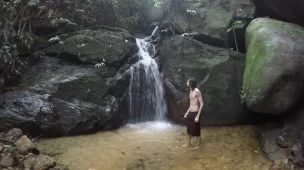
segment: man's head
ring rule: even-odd
[[[194,89],[196,88],[196,80],[193,78],[189,78],[187,82],[187,87],[188,87],[193,90]]]

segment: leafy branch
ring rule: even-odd
[[[235,43],[237,51],[238,52],[239,52],[237,40],[235,31],[236,29],[237,28],[242,25],[242,21],[235,21],[227,31],[227,32],[231,32],[232,30],[233,34]]]

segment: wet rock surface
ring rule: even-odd
[[[129,84],[128,73],[129,66],[138,60],[131,60],[137,51],[135,40],[127,31],[122,29],[103,26],[96,26],[92,28],[76,32],[63,36],[62,41],[56,40],[52,45],[39,50],[52,57],[44,56],[37,63],[25,71],[16,90],[9,90],[0,94],[1,103],[0,112],[0,130],[7,130],[14,127],[20,127],[25,131],[35,135],[52,136],[58,136],[92,132],[92,131],[113,129],[122,125],[128,116],[124,111],[127,107],[125,98]],[[22,137],[21,133],[17,138]]]
[[[54,136],[81,133],[87,132],[95,129],[99,129],[105,126],[109,120],[121,121],[121,118],[115,116],[119,116],[115,102],[116,99],[107,94],[108,90],[106,83],[106,77],[101,71],[106,68],[99,69],[92,67],[64,64],[60,64],[60,60],[46,57],[28,71],[28,75],[23,77],[22,89],[17,91],[10,91],[2,94],[6,101],[4,105],[0,109],[1,114],[0,117],[0,129],[8,129],[16,126],[20,127],[26,131],[34,134],[48,136]]]

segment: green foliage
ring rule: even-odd
[[[33,56],[34,48],[34,42],[37,37],[35,34],[34,21],[39,24],[41,24],[40,27],[50,27],[55,28],[60,25],[64,24],[83,27],[87,25],[92,25],[98,21],[99,25],[104,23],[110,26],[116,26],[124,28],[130,28],[142,21],[141,11],[153,5],[159,7],[169,1],[167,0],[77,0],[71,1],[27,0],[0,0],[0,83],[3,78],[7,80],[20,75],[21,69],[26,62],[21,56]],[[51,43],[59,43],[62,47],[64,44],[57,35],[51,35],[55,37],[49,39]],[[83,46],[79,46],[79,50],[81,50]],[[101,64],[97,66],[103,66]]]
[[[235,21],[227,31],[228,32],[235,31],[236,28],[242,25],[242,21]]]
[[[244,86],[242,86],[242,90],[240,91],[240,95],[241,103],[245,103],[246,95],[245,91],[244,90]]]
[[[33,39],[31,34],[28,30],[29,26],[28,22],[29,18],[24,14],[30,10],[29,5],[33,5],[33,2],[26,2],[18,0],[11,1],[7,1],[1,0],[0,3],[0,11],[2,11],[0,19],[0,26],[1,24],[0,31],[0,78],[9,79],[14,76],[20,74],[20,68],[26,63],[18,56],[25,51],[30,49]]]
[[[29,6],[35,6],[41,1],[39,0],[29,0],[28,3]]]
[[[247,91],[246,87],[244,86],[242,86],[242,90],[240,91],[240,95],[241,103],[245,103],[247,98],[247,100],[250,99],[250,104],[255,104],[257,100],[256,97],[257,96],[248,96],[245,91]],[[249,98],[250,97],[252,98]]]
[[[194,7],[200,7],[204,4],[198,3],[193,4]]]
[[[235,21],[227,31],[228,32],[229,32],[233,31],[234,39],[237,51],[238,52],[239,52],[237,40],[235,32],[235,29],[241,26],[242,25],[242,21]]]
[[[152,0],[154,4],[154,5],[156,8],[160,8],[161,6],[162,5],[167,3],[164,1],[156,0]]]

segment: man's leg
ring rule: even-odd
[[[189,139],[188,143],[183,145],[183,147],[187,147],[191,145],[191,136],[192,135],[188,134]]]
[[[193,149],[198,149],[200,147],[201,143],[201,137],[199,136],[195,137],[197,138],[197,142],[196,140],[197,144]]]
[[[201,136],[198,136],[197,138],[198,142],[198,146],[197,144],[198,148],[201,144]]]

